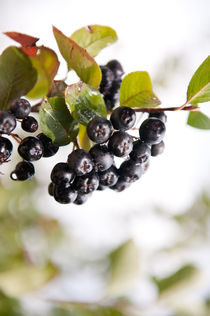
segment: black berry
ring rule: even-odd
[[[94,142],[95,142],[99,144],[106,142],[110,137],[112,132],[112,126],[110,121],[102,117],[99,117],[97,116],[90,121],[87,126],[87,134],[90,139]]]
[[[121,79],[117,79],[119,80],[114,80],[111,87],[108,92],[104,95],[104,99],[107,110],[111,110],[116,104],[119,100],[120,91]]]
[[[57,184],[59,185],[55,185],[54,190],[54,197],[56,201],[62,204],[68,204],[74,202],[77,196],[77,192],[70,186],[67,186],[63,184]]]
[[[150,145],[156,144],[160,142],[163,138],[166,130],[165,125],[160,119],[154,118],[149,118],[144,121],[140,127],[139,132],[141,140],[145,142]]]
[[[151,150],[151,156],[156,156],[162,154],[165,148],[165,145],[163,141],[160,142],[160,143],[152,145]]]
[[[157,118],[161,120],[165,123],[166,123],[167,119],[167,117],[165,113],[163,112],[153,112],[155,113],[150,113],[149,116],[149,118],[153,117]]]
[[[115,60],[113,60],[109,61],[106,65],[113,73],[115,78],[116,79],[120,78],[124,73],[122,66],[119,61]]]
[[[88,152],[82,149],[75,149],[68,157],[68,164],[70,169],[74,170],[77,176],[81,176],[91,172],[93,168],[94,164],[91,156]]]
[[[48,186],[48,192],[50,196],[54,196],[54,187],[55,187],[54,183],[51,182]]]
[[[50,157],[56,154],[59,149],[59,146],[57,146],[53,144],[51,139],[44,134],[42,133],[41,133],[36,136],[41,142],[43,146],[43,157]]]
[[[78,193],[77,197],[74,202],[74,204],[79,205],[81,205],[85,203],[89,198],[92,194],[90,193],[86,194]]]
[[[151,150],[149,146],[145,143],[141,142],[143,141],[138,140],[133,143],[133,149],[131,153],[130,154],[130,158],[136,162],[137,163],[142,163],[146,162],[149,158],[151,154]]]
[[[31,104],[25,99],[21,98],[16,100],[10,105],[10,111],[14,114],[16,118],[21,119],[23,119],[28,116],[31,110]]]
[[[117,108],[112,112],[110,119],[114,129],[124,131],[129,129],[133,127],[134,125],[136,120],[136,116],[135,111],[131,108],[122,106]]]
[[[67,163],[61,162],[59,163],[57,163],[52,170],[51,175],[51,179],[54,184],[62,184],[60,183],[67,184],[69,183],[74,179],[75,175],[74,171],[70,169]]]
[[[0,133],[8,134],[12,132],[15,129],[16,125],[16,120],[14,115],[7,111],[0,111]]]
[[[110,168],[114,162],[114,158],[113,154],[109,151],[106,145],[99,145],[97,144],[91,148],[89,152],[91,155],[93,159],[94,163],[94,167],[95,171],[99,171],[101,172],[106,170]]]
[[[119,169],[120,180],[130,183],[137,181],[141,176],[143,173],[143,172],[142,168],[140,164],[136,164],[133,160],[127,160],[122,163]]]
[[[24,118],[21,123],[21,126],[23,130],[27,132],[34,133],[38,128],[38,124],[37,120],[33,117],[31,116],[27,116],[29,117]]]
[[[99,191],[103,191],[108,188],[106,187],[108,186],[101,185],[99,182],[99,185],[97,189]]]
[[[35,170],[33,164],[27,161],[22,161],[17,164],[14,171],[12,172],[11,172],[10,176],[12,180],[16,180],[23,181],[28,180],[32,178],[33,178],[34,174],[35,174]]]
[[[111,166],[109,169],[103,172],[99,173],[99,177],[100,185],[105,186],[111,186],[115,185],[118,179],[118,171],[116,167],[115,166]]]
[[[30,136],[23,139],[18,147],[18,152],[20,156],[24,159],[28,161],[34,161],[38,160],[42,157],[43,153],[43,146],[41,142],[38,138],[31,136]]]
[[[98,173],[93,172],[86,175],[76,177],[74,181],[73,185],[75,189],[76,190],[80,193],[85,194],[92,192],[98,188],[99,182],[99,178],[97,174]]]
[[[12,154],[13,146],[10,140],[4,137],[0,136],[0,164],[6,162],[11,155]]]
[[[112,85],[112,83],[114,79],[114,75],[113,73],[108,67],[104,66],[100,66],[102,74],[102,79],[100,85],[99,91],[104,94],[106,94],[111,87]]]
[[[133,144],[132,137],[128,134],[126,132],[120,131],[116,131],[118,132],[114,132],[110,139],[108,143],[108,147],[111,152],[116,156],[119,157],[123,157],[129,155],[133,148]]]
[[[123,179],[119,178],[116,184],[115,185],[110,187],[110,189],[111,189],[117,192],[121,192],[123,191],[130,186],[130,183],[124,181]]]

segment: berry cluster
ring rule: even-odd
[[[36,132],[38,128],[38,124],[37,120],[33,117],[29,115],[31,111],[31,104],[25,99],[21,98],[14,101],[10,106],[9,111],[0,111],[0,135],[5,134],[8,136],[14,137],[19,143],[18,150],[19,154],[24,160],[17,164],[14,171],[12,171],[10,176],[12,180],[18,180],[22,181],[30,179],[34,176],[35,172],[34,166],[31,162],[38,160],[42,157],[49,157],[53,155],[58,151],[58,147],[52,144],[51,139],[46,136],[42,133],[38,134],[36,137],[32,136],[25,137],[24,139],[20,139],[18,135],[12,133],[17,125],[17,121],[21,121],[21,128],[25,131],[31,133]],[[7,162],[12,153],[13,147],[12,143],[7,137],[0,136],[0,164]]]
[[[164,145],[163,138],[165,134],[165,129],[166,115],[162,112],[157,112],[149,115],[149,118],[142,123],[139,129],[140,138],[136,141],[126,132],[134,126],[136,119],[136,114],[134,110],[130,108],[121,106],[115,109],[112,113],[109,120],[96,116],[87,124],[87,134],[90,140],[96,143],[88,152],[82,149],[73,150],[68,156],[67,162],[61,162],[56,164],[51,173],[51,182],[48,188],[49,194],[54,196],[55,200],[64,204],[70,203],[81,204],[85,203],[94,190],[103,190],[107,188],[120,192],[139,179],[149,166],[149,160],[150,156],[156,156],[162,153],[164,149]],[[114,158],[113,157],[126,158],[117,169]]]

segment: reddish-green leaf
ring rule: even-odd
[[[32,37],[32,36],[21,33],[15,32],[5,32],[4,34],[11,38],[12,39],[19,43],[24,47],[31,47],[35,45],[35,44],[39,39],[40,38]]]
[[[71,67],[77,74],[82,81],[90,85],[95,88],[98,88],[101,80],[101,72],[100,68],[92,57],[88,54],[86,50],[80,46],[74,41],[66,36],[59,30],[55,27],[53,27],[53,32],[59,48],[61,54],[66,61],[70,70]]]

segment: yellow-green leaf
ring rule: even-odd
[[[210,128],[210,118],[201,112],[199,111],[191,111],[188,116],[188,119],[187,124],[193,127],[200,129],[209,130]]]

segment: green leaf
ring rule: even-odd
[[[33,66],[37,71],[38,77],[37,76],[37,81],[35,85],[31,91],[26,95],[30,98],[40,98],[48,94],[49,90],[52,88],[53,84],[53,80],[57,72],[59,66],[59,62],[56,53],[52,50],[46,47],[42,46],[40,47],[39,47],[35,56],[30,56],[31,61]]]
[[[75,120],[84,125],[87,125],[92,118],[96,116],[101,116],[106,117],[107,113],[105,104],[102,96],[98,90],[92,88],[85,83],[79,82],[80,83],[73,84],[68,87],[65,92],[65,96],[66,102]]]
[[[136,278],[137,273],[139,268],[139,257],[138,248],[132,240],[129,240],[122,245],[113,252],[111,253],[110,258],[110,278],[108,284],[108,293],[115,295],[123,295],[127,289],[133,282]]]
[[[6,296],[3,292],[0,291],[0,315],[3,316],[22,316],[23,314],[23,312],[21,308],[20,304],[18,300],[14,298]]]
[[[192,265],[186,265],[182,267],[177,271],[173,274],[165,278],[159,279],[155,277],[152,278],[154,282],[157,286],[160,294],[171,289],[174,289],[174,287],[180,285],[180,284],[190,280],[196,275],[198,271],[196,267]]]
[[[202,63],[193,76],[189,84],[187,92],[187,103],[190,104],[195,104],[210,101],[210,57],[209,55],[203,63]]]
[[[188,116],[187,124],[193,127],[200,129],[205,129],[209,130],[210,128],[210,118],[201,112],[199,111],[191,111]]]
[[[143,71],[136,71],[138,72],[133,72],[126,75],[122,81],[120,89],[120,106],[137,107],[157,107],[160,103],[160,101],[154,93],[153,94],[151,80],[148,73]]]
[[[18,48],[13,46],[11,46],[4,51],[0,57],[0,109],[7,109],[9,104],[14,100],[20,97],[25,95],[32,89],[36,82],[37,76],[36,70],[33,67],[29,57]]]
[[[69,37],[82,47],[86,49],[89,54],[94,57],[104,48],[110,44],[111,44],[118,40],[116,32],[111,27],[99,25],[89,25],[86,27],[84,27],[76,31]]]
[[[78,133],[78,124],[73,118],[67,108],[64,98],[60,97],[54,97],[50,98],[45,98],[41,105],[40,114],[40,122],[41,128],[44,134],[51,138],[54,144],[61,146],[68,144],[75,139]]]
[[[95,88],[98,88],[100,84],[102,75],[100,68],[93,58],[89,55],[85,49],[80,46],[74,41],[66,36],[60,31],[57,28],[53,27],[53,32],[59,48],[61,54],[66,61],[70,70],[71,67],[77,74],[82,81],[90,85]]]
[[[51,311],[52,316],[126,316],[125,314],[113,308],[107,307],[97,307],[93,305],[95,304],[90,304],[89,308],[87,307],[83,307],[83,303],[74,304],[68,303],[64,304],[70,307],[69,308],[60,307],[56,307],[53,309]]]
[[[86,130],[86,126],[85,126],[81,124],[79,124],[79,131],[78,136],[79,140],[79,144],[81,148],[87,151],[91,148],[91,142],[87,134]]]

